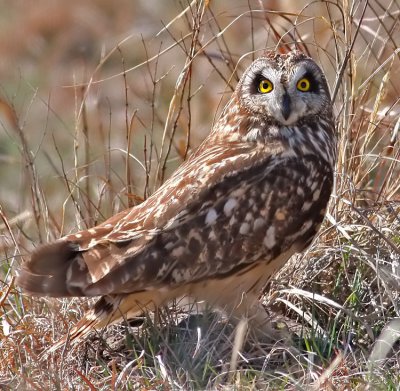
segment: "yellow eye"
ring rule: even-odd
[[[309,79],[305,78],[301,78],[297,83],[297,88],[299,91],[306,92],[310,90],[311,85]]]
[[[263,93],[268,93],[272,91],[273,89],[273,85],[271,81],[267,79],[263,79],[259,84],[258,89],[259,92],[265,94]]]

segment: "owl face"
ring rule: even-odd
[[[331,105],[329,91],[325,77],[322,71],[313,60],[298,52],[293,52],[287,55],[275,54],[260,58],[253,62],[244,74],[238,86],[238,90],[242,107],[251,114],[258,116],[262,116],[264,120],[268,120],[285,125],[295,124],[300,120],[309,117],[315,119],[315,115],[321,115]]]

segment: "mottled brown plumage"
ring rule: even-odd
[[[152,310],[174,298],[186,295],[224,309],[235,318],[250,316],[254,327],[264,327],[267,317],[257,299],[261,290],[273,273],[282,266],[294,253],[303,251],[311,242],[323,219],[332,188],[336,149],[336,142],[331,102],[324,74],[312,60],[297,51],[285,55],[269,53],[254,62],[245,72],[221,116],[204,142],[161,188],[140,205],[120,213],[94,228],[71,235],[38,249],[20,271],[17,282],[27,294],[52,296],[103,296],[70,333],[73,340],[84,335],[94,327],[98,328],[120,319],[137,315],[145,309]]]

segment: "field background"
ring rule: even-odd
[[[398,0],[368,1],[180,1],[76,0],[0,1],[0,291],[0,389],[94,390],[255,389],[397,390],[400,379],[397,336],[399,311],[400,245],[400,166],[399,162],[400,94],[400,5]],[[30,298],[22,295],[12,282],[15,271],[35,247],[74,231],[100,223],[112,214],[140,202],[155,190],[204,139],[230,95],[244,69],[265,50],[288,50],[296,47],[308,53],[324,68],[333,95],[340,144],[336,186],[322,231],[308,252],[292,260],[271,283],[261,297],[281,327],[289,327],[298,336],[292,347],[240,340],[228,322],[216,314],[190,315],[186,307],[173,305],[160,311],[156,320],[150,315],[141,321],[111,327],[75,348],[68,348],[40,361],[40,354],[81,316],[89,302],[83,299],[63,300]],[[375,343],[379,335],[386,343]]]

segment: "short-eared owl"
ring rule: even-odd
[[[331,99],[324,74],[312,59],[297,51],[283,55],[269,52],[253,62],[244,73],[233,94],[211,132],[201,145],[157,191],[140,205],[118,214],[96,227],[64,237],[35,251],[19,272],[17,282],[24,292],[34,295],[59,297],[78,296],[103,296],[71,331],[71,338],[75,339],[88,333],[92,327],[99,328],[116,321],[138,315],[145,309],[152,310],[176,297],[187,296],[223,309],[234,318],[248,317],[251,325],[262,328],[268,317],[257,298],[273,273],[284,265],[294,253],[303,251],[311,242],[323,219],[332,188],[336,155],[336,139]]]

